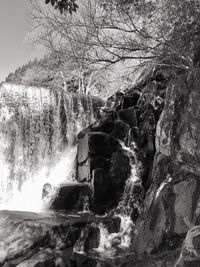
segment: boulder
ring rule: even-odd
[[[193,226],[188,232],[184,241],[179,259],[176,265],[176,267],[192,267],[192,266],[196,267],[200,266],[200,226]]]
[[[17,267],[28,267],[56,267],[55,257],[52,249],[45,249],[41,251],[34,255],[30,258],[23,261],[19,264],[18,263]]]
[[[140,93],[138,92],[133,92],[135,91],[131,92],[127,94],[125,94],[124,99],[123,105],[123,109],[125,109],[136,106],[138,101],[140,97]]]
[[[54,199],[51,204],[50,209],[55,210],[71,210],[69,211],[76,210],[83,210],[83,201],[82,201],[84,197],[87,197],[89,201],[90,201],[92,193],[91,187],[86,183],[73,183],[71,184],[61,184]]]
[[[190,228],[195,222],[197,215],[199,199],[200,182],[198,173],[190,166],[176,161],[172,161],[171,158],[161,154],[157,154],[154,160],[154,168],[152,174],[152,183],[146,195],[143,218],[138,221],[136,228],[139,234],[138,235],[135,242],[137,251],[141,253],[145,251],[151,253],[160,252],[166,250],[172,250],[181,246],[183,239]]]
[[[112,185],[111,180],[108,173],[103,169],[99,168],[100,169],[95,169],[93,172],[93,205],[92,209],[96,212],[100,214],[102,214],[114,207],[117,203],[115,192],[113,189]]]
[[[57,266],[56,263],[59,258],[59,253],[64,257],[61,251],[67,247],[73,246],[78,239],[81,233],[81,229],[77,225],[78,222],[82,221],[82,228],[88,223],[88,219],[84,220],[84,218],[72,217],[53,213],[47,214],[42,213],[38,214],[29,212],[7,211],[1,211],[0,214],[0,266],[16,266],[23,267],[27,266],[34,267],[39,266],[43,267],[50,266]]]
[[[85,134],[84,138],[79,139],[78,146],[77,168],[78,172],[77,179],[80,182],[90,182],[92,177],[92,173],[94,169],[98,168],[102,168],[108,171],[109,167],[109,160],[112,155],[112,153],[116,151],[121,148],[120,142],[107,133],[99,132],[90,132]],[[112,135],[124,137],[125,133],[127,132],[127,128],[122,127],[125,131],[114,131]]]
[[[86,159],[88,160],[83,164],[79,164],[78,167],[78,181],[81,182],[89,182],[91,179],[90,163],[90,159]]]
[[[78,265],[79,263],[77,255],[74,256],[73,247],[75,248],[79,241],[83,240],[82,253],[98,247],[100,238],[98,225],[103,223],[108,228],[109,232],[118,232],[120,227],[120,218],[113,216],[96,216],[91,213],[74,214],[58,213],[38,213],[11,211],[0,211],[0,266],[33,267],[45,267],[84,266],[86,265]]]
[[[124,109],[119,111],[118,114],[118,115],[120,119],[121,120],[128,124],[132,129],[132,127],[136,127],[138,126],[138,122],[140,114],[140,110],[138,108],[134,107],[129,107],[131,108]]]
[[[115,120],[113,129],[110,135],[112,137],[119,140],[124,141],[124,142],[128,140],[130,127],[129,126],[129,125],[121,120]]]
[[[88,253],[90,250],[98,248],[100,239],[100,232],[99,227],[91,225],[91,226],[88,227],[83,229],[81,234],[74,247],[74,250],[75,252]]]
[[[105,106],[109,108],[114,111],[118,111],[118,110],[122,109],[124,97],[124,93],[119,91],[116,92],[116,93],[108,98],[105,104]]]
[[[114,121],[110,119],[101,119],[99,120],[98,120],[93,123],[89,126],[84,129],[78,133],[78,139],[84,138],[85,135],[91,132],[98,132],[111,133],[114,127]]]
[[[123,193],[125,184],[128,177],[130,176],[131,170],[130,160],[128,156],[121,150],[122,151],[115,152],[113,153],[110,161],[110,165],[109,174],[111,180],[113,191],[114,189],[115,194],[117,199],[120,200],[122,193]]]
[[[77,158],[78,164],[80,164],[86,162],[86,161],[88,158],[88,152],[89,148],[88,147],[88,134],[86,134],[81,138],[79,138],[78,143],[78,147]]]
[[[95,155],[109,157],[111,156],[113,152],[115,152],[119,149],[121,148],[120,142],[109,135],[101,132],[93,132],[88,134],[88,144],[89,150],[88,152],[93,155]]]

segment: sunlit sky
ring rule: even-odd
[[[36,57],[40,57],[43,52],[35,48],[26,41],[25,40],[26,35],[29,30],[30,32],[30,26],[28,20],[27,14],[30,9],[30,5],[29,0],[0,0],[0,62],[0,81],[3,81],[8,74],[13,71],[18,67],[23,65],[23,64]]]

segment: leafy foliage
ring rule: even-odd
[[[76,0],[45,0],[45,3],[48,4],[50,3],[54,8],[59,10],[61,14],[64,12],[69,12],[71,14],[74,12],[76,12],[78,8],[78,5],[76,4]]]

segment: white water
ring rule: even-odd
[[[74,172],[74,165],[76,153],[76,148],[74,145],[76,141],[76,136],[80,130],[88,125],[94,120],[93,113],[93,101],[88,97],[67,94],[62,92],[55,92],[47,90],[43,88],[37,88],[14,85],[4,83],[0,88],[0,209],[22,210],[33,211],[42,211],[48,204],[42,202],[42,191],[44,183],[48,183],[55,187],[62,183],[73,182]]]
[[[102,224],[99,225],[100,233],[100,241],[98,249],[96,251],[101,254],[108,257],[114,257],[116,252],[118,248],[125,250],[129,248],[131,243],[131,233],[133,229],[134,225],[131,219],[131,213],[134,207],[140,210],[140,204],[138,200],[137,192],[136,187],[141,186],[141,181],[139,177],[140,165],[134,152],[135,144],[131,144],[131,148],[125,146],[124,143],[121,143],[123,149],[127,154],[129,156],[131,168],[131,172],[130,176],[126,182],[123,194],[121,200],[118,205],[117,209],[116,216],[120,217],[121,221],[120,226],[120,232],[116,233],[109,234],[105,226]]]
[[[131,233],[134,225],[130,217],[131,216],[117,215],[121,218],[120,230],[118,233],[114,233],[110,234],[109,233],[105,226],[101,223],[102,224],[99,224],[100,234],[100,238],[99,247],[95,250],[99,253],[104,255],[108,257],[112,257],[115,255],[117,248],[123,249],[124,250],[129,248],[131,243]]]
[[[1,198],[0,209],[12,210],[31,211],[36,212],[45,211],[49,205],[49,201],[42,200],[42,196],[43,188],[46,183],[50,184],[53,187],[58,188],[60,184],[65,183],[70,183],[75,182],[73,178],[75,174],[74,172],[75,168],[74,164],[76,155],[76,147],[72,147],[67,149],[56,163],[51,166],[44,166],[38,171],[34,174],[29,175],[27,180],[25,180],[20,188],[19,187],[18,180],[14,180],[12,184],[12,195],[8,195],[8,187],[7,189],[8,182],[5,178],[5,180],[1,179]],[[52,199],[46,199],[50,201]],[[7,176],[5,174],[4,178]]]
[[[126,216],[130,216],[132,211],[133,207],[139,208],[139,204],[137,198],[136,192],[135,191],[136,187],[140,187],[141,183],[140,176],[140,168],[141,168],[140,164],[137,159],[136,155],[134,152],[135,145],[133,142],[130,147],[126,147],[123,142],[121,143],[123,150],[127,152],[128,155],[130,160],[131,170],[130,177],[127,179],[122,197],[117,209],[119,210],[121,215]]]

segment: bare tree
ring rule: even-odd
[[[150,62],[154,64],[187,70],[194,68],[194,56],[199,36],[199,28],[200,2],[197,0],[186,1],[178,0],[123,0],[79,0],[77,3],[79,7],[78,12],[71,15],[63,15],[37,1],[31,1],[33,9],[31,16],[33,23],[33,33],[36,33],[35,43],[41,43],[49,51],[56,53],[70,62],[72,70],[79,69],[80,81],[89,69],[106,69],[121,64],[128,74],[133,72],[137,66],[142,66]]]

